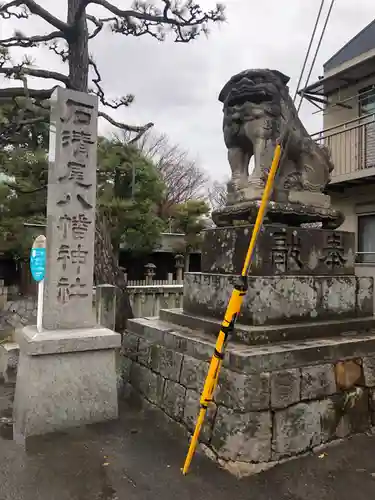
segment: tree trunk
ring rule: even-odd
[[[88,31],[85,11],[80,19],[74,32],[72,32],[68,40],[69,50],[69,56],[68,60],[69,66],[69,88],[83,92],[87,92],[88,88],[89,59],[88,46]],[[74,23],[76,13],[79,6],[82,2],[82,0],[68,0],[68,13],[67,20],[68,24]]]
[[[96,223],[95,250],[95,260],[94,269],[95,283],[100,284],[104,283],[116,286],[118,290],[116,312],[116,331],[121,333],[125,330],[127,319],[133,318],[133,314],[128,294],[126,288],[126,284],[124,275],[117,262],[112,249],[110,234],[105,217],[97,212]]]
[[[121,333],[125,330],[127,319],[134,317],[126,288],[126,283],[122,272],[114,255],[110,236],[110,232],[104,216],[101,216],[97,210],[96,222],[95,241],[95,251],[94,274],[96,284],[110,284],[116,286],[118,289],[116,313],[116,331]],[[84,92],[88,92],[89,55],[88,50],[88,31],[87,27],[86,14],[83,13],[76,30],[69,39],[69,88]],[[78,8],[83,0],[68,0],[68,23],[73,22]]]

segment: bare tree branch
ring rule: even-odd
[[[208,197],[212,210],[217,210],[225,207],[227,199],[227,182],[214,181],[210,187],[209,185],[208,192]]]
[[[15,33],[14,36],[7,39],[0,40],[0,45],[4,47],[34,47],[40,43],[51,41],[57,38],[65,38],[65,34],[61,31],[54,31],[45,35],[25,36],[21,33]]]
[[[163,180],[166,187],[165,197],[163,203],[159,208],[161,216],[168,217],[169,213],[173,206],[194,199],[204,199],[206,195],[205,188],[208,179],[203,169],[188,157],[188,153],[176,145],[171,145],[167,135],[154,135],[146,132],[137,144],[138,147],[146,157],[152,160],[159,172]]]

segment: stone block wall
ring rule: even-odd
[[[178,285],[159,285],[137,286],[128,286],[129,299],[133,310],[134,317],[143,317],[158,316],[161,309],[173,309],[182,307],[183,291],[183,284]]]
[[[0,309],[0,339],[11,335],[16,329],[35,322],[36,320],[36,313],[37,303],[36,298],[21,298],[18,300],[6,301],[2,309]]]
[[[286,366],[275,370],[271,361],[254,363],[252,368],[240,370],[240,365],[234,358],[240,354],[230,354],[221,372],[214,403],[206,419],[201,439],[214,454],[216,458],[228,464],[239,464],[243,467],[267,467],[281,460],[299,455],[316,447],[351,434],[365,432],[375,423],[375,337],[372,354],[353,357],[344,353],[349,349],[342,348],[342,359],[331,349],[330,357],[316,347],[312,361],[297,362],[295,357],[289,355]],[[146,338],[141,332],[124,334],[122,361],[122,376],[125,387],[130,388],[150,403],[160,408],[171,418],[192,432],[199,409],[200,395],[207,372],[213,346],[207,343],[195,341],[171,331],[149,328]],[[259,349],[259,356],[265,356],[264,350]],[[287,358],[286,352],[277,355]],[[264,369],[256,369],[263,365]]]
[[[160,309],[173,309],[182,307],[183,285],[157,285],[155,286],[140,286],[128,287],[129,296],[133,311],[134,317],[155,316],[159,314]],[[36,322],[36,311],[37,299],[33,297],[20,298],[16,300],[7,300],[7,288],[0,285],[0,339],[8,336],[16,329]],[[95,313],[95,292],[93,295],[93,310]]]

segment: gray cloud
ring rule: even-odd
[[[153,121],[158,131],[167,133],[171,140],[188,150],[192,157],[197,157],[213,178],[222,178],[229,174],[221,131],[221,105],[217,99],[219,91],[230,76],[244,69],[254,67],[269,67],[281,70],[291,77],[290,89],[294,92],[315,18],[320,2],[316,0],[288,0],[287,7],[276,0],[253,2],[246,0],[227,0],[227,22],[219,26],[212,26],[209,38],[202,37],[189,45],[175,44],[170,39],[163,43],[144,37],[137,39],[104,33],[96,40],[91,49],[101,70],[106,91],[112,97],[133,92],[136,98],[134,104],[129,108],[114,113],[116,119],[138,124]],[[375,11],[374,0],[341,0],[336,3],[311,80],[316,79],[322,72],[322,64],[346,42],[373,19]],[[321,116],[312,113],[317,109],[305,102],[300,115],[311,133],[321,128]],[[37,61],[59,70],[59,64],[48,51],[35,51]],[[24,31],[45,30],[45,23],[33,20]],[[65,17],[64,2],[53,2],[62,6],[53,9],[56,14]],[[207,9],[212,2],[200,0],[203,7]],[[47,7],[52,4],[51,0],[42,0],[42,4]],[[108,126],[101,124],[101,130],[106,132],[110,130]],[[2,31],[10,29],[10,22]]]

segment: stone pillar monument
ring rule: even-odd
[[[160,310],[160,318],[139,318],[128,321],[129,334],[123,339],[131,346],[142,346],[142,355],[129,354],[131,367],[129,381],[133,389],[190,430],[194,429],[200,396],[217,335],[235,283],[241,272],[275,145],[280,136],[284,137],[283,154],[267,216],[258,239],[248,278],[248,289],[242,309],[228,343],[211,414],[206,420],[200,440],[224,466],[243,473],[256,471],[335,439],[367,430],[375,416],[375,407],[369,402],[375,393],[375,345],[373,305],[373,279],[355,276],[355,242],[353,233],[336,230],[343,220],[341,213],[331,207],[330,198],[324,192],[333,167],[328,152],[311,139],[299,119],[286,85],[288,78],[277,71],[263,70],[247,70],[231,78],[222,91],[219,99],[224,105],[224,137],[232,174],[226,206],[212,214],[217,228],[205,230],[202,248],[201,272],[184,273],[183,309]],[[252,155],[255,161],[255,170],[249,176],[248,165]]]
[[[43,331],[39,334],[34,326],[26,326],[19,335],[20,357],[15,397],[14,432],[15,438],[21,441],[28,437],[79,425],[117,418],[118,412],[115,365],[115,348],[120,346],[121,336],[111,330],[96,325],[92,307],[96,196],[97,114],[97,97],[84,93],[58,88],[51,97],[51,114],[47,214],[47,261],[43,321]]]

